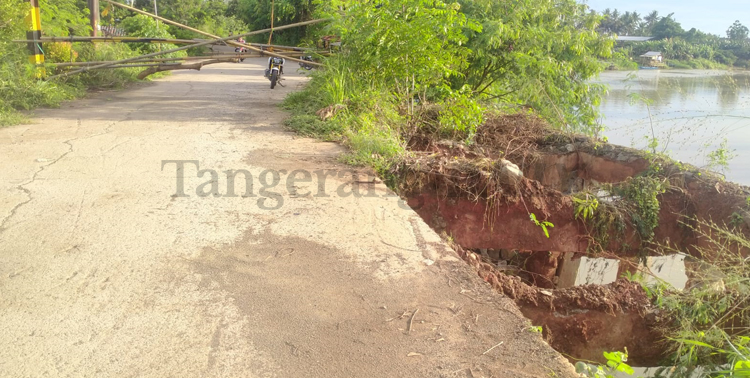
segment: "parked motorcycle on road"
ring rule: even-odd
[[[285,61],[283,58],[275,57],[270,57],[269,60],[269,67],[265,71],[265,77],[269,79],[271,83],[270,88],[274,89],[277,83],[279,83],[281,79],[281,75],[283,74],[283,66]]]
[[[313,67],[313,66],[309,64],[304,62],[300,62],[299,64],[301,68],[303,68],[307,70],[311,70]],[[313,62],[312,56],[308,55],[305,55],[300,57],[301,60],[306,61]]]

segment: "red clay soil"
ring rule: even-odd
[[[631,364],[639,366],[656,366],[666,354],[661,332],[668,322],[652,307],[641,285],[623,280],[601,286],[584,286],[558,290],[545,290],[552,286],[560,254],[551,251],[586,253],[592,240],[586,225],[574,216],[574,204],[569,193],[596,188],[598,184],[622,182],[649,169],[649,163],[639,151],[615,145],[595,143],[585,137],[560,135],[550,131],[539,119],[523,115],[493,117],[478,130],[472,145],[436,139],[434,135],[415,135],[408,144],[414,154],[412,160],[403,162],[394,173],[400,177],[400,188],[412,208],[432,227],[451,236],[463,258],[478,271],[479,275],[496,289],[516,301],[524,315],[536,325],[543,327],[545,337],[554,348],[572,358],[603,362],[602,351],[629,350]],[[744,231],[750,231],[750,206],[745,202],[750,194],[748,188],[725,182],[711,174],[690,167],[661,162],[661,174],[670,181],[672,188],[660,196],[659,226],[655,230],[655,242],[667,244],[680,251],[696,254],[699,247],[707,247],[709,242],[681,223],[688,217],[714,221],[721,225],[738,218]],[[524,283],[521,278],[502,274],[491,265],[482,261],[468,249],[502,249],[532,252],[524,267],[537,288]],[[622,237],[612,238],[604,250],[621,257],[632,259],[641,248],[641,240],[629,224]],[[507,159],[519,166],[524,173],[524,179],[510,184],[499,175],[505,163],[499,159]],[[538,220],[553,223],[547,238],[542,228],[528,218],[533,213]]]
[[[558,290],[548,290],[527,285],[520,278],[500,273],[491,265],[484,262],[475,254],[460,247],[456,247],[463,259],[477,270],[478,274],[495,289],[513,299],[527,318],[536,326],[541,326],[546,340],[553,348],[574,360],[586,360],[605,363],[601,351],[623,351],[626,347],[629,352],[629,362],[635,366],[658,366],[660,361],[666,357],[662,332],[669,321],[653,308],[646,294],[639,284],[622,279],[608,285],[590,285]]]
[[[524,179],[516,188],[498,187],[494,191],[485,183],[471,183],[473,177],[491,176],[493,172],[464,174],[460,168],[436,167],[429,162],[420,161],[417,165],[428,168],[418,180],[425,182],[418,189],[406,193],[409,205],[433,228],[451,235],[458,244],[468,249],[511,249],[533,251],[587,252],[591,238],[585,224],[574,217],[575,208],[570,196],[545,186],[539,181]],[[654,242],[670,245],[683,252],[696,255],[699,248],[711,247],[709,242],[681,223],[693,218],[711,220],[720,225],[729,224],[733,217],[741,216],[741,230],[750,231],[750,213],[746,201],[750,192],[735,184],[704,179],[686,174],[675,176],[672,188],[660,196],[659,226],[655,228]],[[632,257],[640,251],[641,240],[629,224],[619,238],[613,238],[605,249],[624,257]],[[542,228],[531,222],[528,215],[533,213],[538,220],[552,223],[554,227],[547,228],[551,237],[546,237]],[[629,172],[636,169],[622,166],[611,174],[609,179],[615,179],[615,172]],[[480,194],[470,194],[461,189],[468,187]],[[544,177],[550,181],[559,176],[548,174]],[[485,200],[489,196],[495,196],[492,201]],[[598,173],[598,178],[603,179],[603,173]]]
[[[569,191],[573,186],[583,190],[592,183],[614,183],[621,182],[642,172],[648,167],[648,163],[645,159],[638,157],[620,157],[624,160],[619,161],[581,151],[559,154],[545,154],[530,164],[524,167],[524,175],[542,183],[545,187],[564,192]]]

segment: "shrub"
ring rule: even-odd
[[[72,47],[72,43],[68,42],[54,42],[52,43],[46,43],[42,46],[46,62],[53,63],[71,62],[76,60],[78,56],[78,52],[74,51]]]

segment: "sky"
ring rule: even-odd
[[[714,0],[710,1],[682,0],[584,0],[580,0],[593,9],[600,12],[607,8],[618,9],[622,14],[626,11],[635,11],[644,16],[653,10],[657,10],[662,17],[674,12],[673,18],[678,21],[685,30],[689,30],[694,27],[702,31],[726,37],[727,28],[737,20],[750,28],[750,0]]]

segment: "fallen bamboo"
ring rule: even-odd
[[[204,61],[188,64],[184,64],[164,66],[161,65],[149,68],[143,71],[137,75],[138,79],[142,80],[151,75],[158,72],[177,70],[183,69],[200,70],[203,66],[211,64],[220,63],[228,61],[227,59],[214,59],[212,60]]]
[[[184,63],[143,63],[141,64],[132,64],[114,65],[102,68],[103,69],[107,69],[128,68],[144,67],[163,66],[167,66],[172,65],[174,66],[179,65]]]
[[[170,61],[193,60],[210,59],[233,58],[258,58],[263,56],[261,54],[253,52],[253,53],[220,54],[213,55],[191,56],[168,58],[158,58],[137,60],[132,62],[166,62]],[[79,66],[94,66],[100,64],[118,62],[116,61],[93,61],[89,62],[75,62],[53,63],[47,63],[45,64],[59,68]]]
[[[12,42],[19,43],[42,42],[42,43],[57,42],[113,42],[136,43],[160,43],[183,44],[192,44],[201,42],[205,40],[192,40],[178,39],[156,38],[134,37],[43,37],[36,41],[32,40],[12,40]]]
[[[46,79],[49,79],[67,76],[88,71],[94,69],[103,68],[109,66],[133,61],[149,57],[157,56],[192,48],[215,43],[217,41],[225,41],[236,38],[269,32],[270,29],[264,29],[262,30],[254,31],[245,33],[235,36],[226,37],[182,47],[152,53],[130,58],[123,59],[112,63],[108,63],[100,65],[88,67],[73,71],[51,76]],[[298,23],[281,26],[276,28],[276,30],[280,30],[328,21],[331,19],[317,19]],[[288,58],[288,60],[310,63],[314,63],[298,59]],[[278,56],[286,59],[287,57],[277,54],[266,53],[266,55]]]
[[[54,36],[50,37],[41,37],[38,41],[30,40],[13,40],[10,42],[19,43],[25,43],[40,42],[44,43],[55,42],[114,42],[137,43],[159,43],[188,44],[205,42],[205,39],[192,39],[190,40],[184,39],[150,38],[142,37],[84,37],[80,36],[68,37],[63,37]],[[299,47],[282,45],[253,43],[246,43],[248,45],[260,48],[270,48],[288,50],[299,52],[309,52],[314,48]],[[312,53],[323,55],[328,54],[328,51],[312,51]]]
[[[234,39],[245,36],[252,35],[247,33],[225,38],[221,38],[215,35],[164,18],[112,0],[101,0],[113,5],[127,9],[137,13],[145,15],[175,26],[203,35],[213,38],[216,40],[227,41],[227,44],[238,47],[242,47],[271,56],[281,57],[296,62],[305,63],[314,66],[322,66],[322,64],[316,62],[306,61],[294,58],[286,57],[276,53],[266,51],[251,45],[231,40]],[[256,34],[260,34],[277,30],[281,30],[290,25],[280,27],[265,29],[259,33],[253,33]],[[291,25],[302,26],[307,25],[307,21]],[[317,22],[328,21],[331,19],[320,19],[318,20],[312,20]]]

